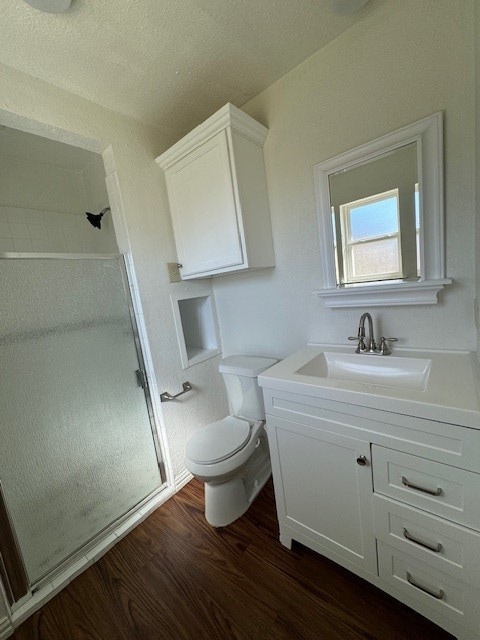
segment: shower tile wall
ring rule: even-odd
[[[107,228],[100,230],[93,228],[88,222],[84,214],[78,214],[0,206],[0,252],[12,252],[69,253],[107,253],[112,251],[112,243]]]

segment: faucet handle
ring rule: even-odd
[[[391,338],[381,337],[380,339],[380,343],[378,351],[381,355],[389,355],[391,352],[387,344],[387,342],[394,342],[398,341],[398,338]]]
[[[355,353],[362,353],[366,351],[366,346],[364,341],[364,337],[360,335],[361,336],[352,336],[348,337],[348,340],[352,341],[356,341],[358,342],[357,347],[355,351]]]

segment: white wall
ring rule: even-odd
[[[115,165],[107,167],[107,172],[117,171],[125,213],[125,223],[128,236],[120,239],[122,251],[128,249],[127,239],[132,251],[157,383],[160,389],[175,393],[180,390],[182,381],[187,379],[195,386],[195,391],[185,396],[182,402],[164,404],[164,419],[170,447],[173,472],[176,476],[183,471],[186,440],[190,434],[200,426],[223,417],[227,411],[226,398],[217,369],[218,357],[182,371],[169,295],[178,285],[169,285],[165,263],[176,261],[174,245],[163,176],[154,159],[180,136],[170,132],[163,132],[153,129],[3,65],[0,69],[0,123],[87,147],[94,151],[111,146]],[[188,283],[189,290],[194,290],[196,283]]]
[[[88,210],[92,212],[98,212],[109,205],[107,192],[105,182],[105,171],[101,155],[94,155],[92,160],[83,170],[81,174],[84,190],[85,204]]]
[[[0,206],[0,252],[69,253],[105,253],[114,252],[115,240],[113,228],[105,233],[102,224],[102,230],[95,229],[88,222],[84,213],[76,214],[55,211],[30,208]]]
[[[400,338],[400,345],[439,348],[475,348],[473,301],[475,296],[473,171],[474,147],[473,42],[473,4],[471,0],[388,0],[342,35],[248,103],[242,108],[271,129],[264,148],[277,265],[275,269],[216,279],[214,286],[225,353],[246,352],[283,357],[308,341],[344,343],[349,335],[355,334],[361,309],[331,310],[312,298],[312,290],[321,287],[321,280],[313,174],[315,164],[437,111],[445,110],[447,272],[456,282],[447,289],[440,304],[429,307],[378,308],[373,310],[379,333]]]
[[[96,214],[101,212],[104,208],[109,206],[109,202],[105,182],[105,170],[102,157],[99,155],[95,155],[89,164],[85,167],[81,173],[85,199],[84,205],[83,217],[85,221],[85,210]],[[88,231],[90,243],[94,250],[100,253],[114,253],[118,252],[118,246],[116,241],[112,215],[107,212],[103,217],[101,223],[101,229],[99,230],[88,224]]]
[[[0,154],[0,204],[30,209],[60,211],[67,213],[81,213],[85,202],[85,195],[80,173],[46,163],[34,162]]]
[[[474,53],[475,79],[475,179],[476,226],[475,233],[476,245],[475,249],[476,263],[476,291],[477,301],[480,299],[480,5],[477,1],[475,5],[474,34],[474,40],[475,44]],[[476,308],[477,340],[477,345],[480,345],[480,309],[477,302]],[[478,350],[476,355],[479,356]]]
[[[42,252],[105,253],[117,251],[111,216],[105,216],[101,232],[89,224],[84,214],[90,204],[94,206],[90,211],[97,212],[109,204],[104,181],[105,173],[101,156],[92,154],[92,161],[83,173],[48,163],[48,156],[43,163],[0,154],[0,251]],[[98,210],[94,205],[100,200],[103,204]],[[25,145],[25,137],[21,138]]]

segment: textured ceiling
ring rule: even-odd
[[[23,160],[62,167],[77,172],[83,170],[92,163],[98,161],[99,156],[92,152],[73,146],[7,127],[0,128],[0,152],[2,156],[14,157]]]
[[[200,122],[228,101],[240,106],[329,42],[384,0],[372,0],[355,15],[339,16],[331,12],[331,0],[75,0],[67,13],[54,15],[39,12],[21,0],[4,0],[0,28],[0,61],[6,64],[110,108],[148,123],[184,132]]]

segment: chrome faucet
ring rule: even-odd
[[[368,313],[362,313],[358,327],[358,335],[365,339],[365,320],[368,320],[368,347],[365,347],[365,342],[363,342],[363,350],[369,353],[373,353],[377,350],[377,346],[375,343],[375,338],[373,334],[373,323],[372,316]]]
[[[380,341],[380,346],[377,350],[377,347],[374,336],[373,321],[371,316],[367,311],[361,315],[358,330],[357,336],[347,338],[350,340],[358,341],[357,347],[355,353],[373,354],[384,355],[389,355],[391,352],[386,342],[393,342],[397,341],[397,338],[388,338],[382,337]],[[368,337],[367,346],[365,342],[366,335],[365,330],[365,321],[368,320]]]

